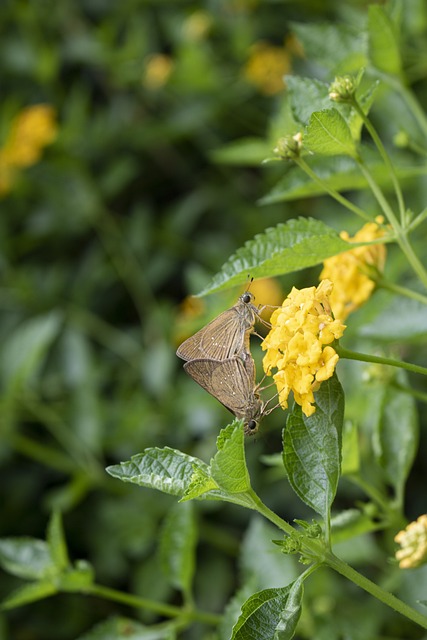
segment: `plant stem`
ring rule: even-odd
[[[325,558],[324,563],[372,595],[383,603],[422,627],[427,629],[427,617],[423,615],[408,605],[397,598],[391,593],[386,591],[348,565],[332,553],[328,553]]]
[[[415,118],[426,139],[427,137],[427,121],[426,114],[415,97],[411,89],[406,86],[402,83],[396,83],[398,87],[395,87],[399,93],[399,95],[403,97]]]
[[[366,179],[373,193],[389,222],[393,228],[396,237],[396,241],[405,255],[409,263],[423,284],[427,287],[427,273],[413,250],[392,209],[386,199],[382,191],[376,182],[361,158],[360,157],[357,161],[361,171]]]
[[[306,162],[300,157],[294,159],[295,163],[317,184],[332,197],[341,204],[366,221],[372,222],[372,218],[361,209],[334,189],[328,186],[326,182],[316,174]]]
[[[167,617],[173,617],[184,616],[189,620],[194,620],[215,626],[218,625],[222,618],[220,615],[208,612],[194,610],[190,610],[175,606],[157,602],[152,600],[129,594],[100,585],[94,584],[84,589],[84,593],[95,596],[104,598],[125,604],[132,607],[146,609]]]
[[[402,225],[404,221],[405,211],[406,210],[400,185],[395,172],[394,167],[380,138],[370,119],[369,119],[355,98],[351,104],[362,120],[365,126],[372,138],[390,174],[391,180],[392,180],[398,203],[400,215],[401,223]]]
[[[334,347],[339,357],[358,361],[375,363],[392,366],[408,370],[409,371],[423,375],[427,375],[427,368],[417,365],[385,357],[365,354],[346,349],[339,345]]]
[[[424,295],[417,292],[393,283],[379,275],[374,275],[370,274],[371,279],[375,281],[378,287],[385,289],[406,297],[410,298],[427,305],[427,296]]]

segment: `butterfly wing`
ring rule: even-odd
[[[249,353],[249,337],[254,328],[255,320],[255,314],[253,305],[249,305],[239,300],[235,306],[223,312],[195,334],[183,342],[176,352],[179,357],[187,361],[198,359],[210,359],[220,361],[228,359],[243,352]]]

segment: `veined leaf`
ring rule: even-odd
[[[314,172],[322,179],[326,186],[340,192],[348,190],[353,191],[365,189],[369,186],[351,157],[340,156],[338,157],[322,157],[310,159],[309,163]],[[285,201],[289,201],[326,194],[326,190],[317,184],[298,167],[294,166],[289,169],[286,174],[272,189],[267,195],[260,199],[260,204],[270,204]],[[391,185],[389,172],[381,161],[377,159],[368,161],[370,172],[381,187],[387,187]],[[421,166],[402,166],[395,166],[396,173],[400,181],[418,177],[426,174],[426,168]]]
[[[336,74],[352,73],[367,65],[367,40],[366,33],[360,25],[353,25],[330,23],[292,23],[292,28],[303,47],[308,59],[315,60],[317,64],[321,65]]]
[[[0,540],[0,565],[11,574],[24,579],[40,579],[56,574],[56,569],[49,546],[45,541],[31,538],[4,538]]]
[[[197,540],[196,525],[192,503],[187,502],[183,503],[178,503],[172,507],[166,517],[160,540],[160,555],[162,564],[171,585],[187,594],[190,593],[195,567],[195,548]]]
[[[249,241],[233,255],[229,259],[200,295],[214,292],[247,282],[248,273],[255,278],[273,276],[300,270],[320,263],[328,257],[349,250],[349,243],[345,242],[334,230],[320,221],[309,218],[290,219],[286,224],[280,224],[273,228],[268,228],[264,233],[256,235],[254,239]]]
[[[344,155],[352,157],[357,157],[357,152],[356,147],[352,137],[351,131],[342,115],[335,108],[314,112],[311,116],[304,139],[304,143],[307,148],[314,153],[327,156]]]
[[[211,462],[211,475],[222,491],[232,494],[237,493],[243,493],[250,489],[250,479],[246,464],[244,444],[244,433],[241,421],[235,420],[220,432],[217,439],[217,446],[218,450]]]
[[[329,519],[329,511],[336,492],[340,474],[341,454],[341,439],[344,410],[344,393],[335,373],[332,378],[322,383],[319,390],[315,393],[316,411],[312,416],[307,417],[303,414],[300,406],[295,403],[283,433],[283,460],[290,484],[301,499],[323,517],[326,523]]]
[[[324,109],[329,109],[331,106],[331,101],[329,97],[329,85],[313,78],[308,78],[297,76],[286,76],[286,83],[288,91],[288,98],[291,106],[291,110],[296,122],[305,126],[309,123],[312,113]]]
[[[378,410],[373,439],[374,450],[377,460],[384,471],[389,484],[393,486],[398,497],[402,497],[405,483],[413,462],[417,450],[419,435],[419,426],[415,400],[412,396],[391,385],[378,391]],[[407,377],[405,372],[399,371],[395,379],[405,386]]]
[[[126,482],[134,483],[142,486],[159,490],[174,495],[182,496],[190,483],[195,467],[199,467],[207,473],[210,467],[198,459],[166,446],[164,449],[154,448],[148,448],[143,453],[133,456],[129,461],[108,467],[106,471],[112,476]]]
[[[288,640],[293,637],[301,612],[301,604],[303,593],[303,582],[299,578],[296,582],[283,588],[262,590],[249,598],[242,607],[242,612],[233,630],[232,640]]]
[[[398,76],[402,73],[402,64],[398,40],[398,31],[383,7],[377,4],[371,4],[368,8],[368,48],[370,61],[374,67],[385,73]]]

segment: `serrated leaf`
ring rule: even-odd
[[[42,316],[31,318],[14,329],[4,342],[0,357],[0,379],[7,385],[23,384],[29,382],[41,365],[46,352],[58,333],[62,316],[55,311]]]
[[[174,505],[166,517],[160,539],[160,557],[165,572],[172,586],[188,595],[190,593],[195,567],[195,550],[197,539],[196,525],[192,503],[187,502]]]
[[[225,610],[218,628],[218,640],[230,640],[233,628],[240,614],[241,609],[244,603],[254,592],[254,586],[252,585],[252,581],[248,581],[241,589],[239,589],[226,606]]]
[[[365,31],[358,25],[352,25],[332,23],[292,23],[292,28],[303,47],[308,59],[316,60],[316,63],[338,74],[354,72],[367,65],[367,39]]]
[[[285,588],[263,590],[251,596],[242,607],[242,612],[233,630],[232,640],[288,640],[293,637],[301,612],[301,603],[303,592],[302,581],[298,580]]]
[[[296,76],[286,76],[286,82],[292,114],[296,122],[305,126],[307,126],[314,111],[331,108],[331,103],[329,96],[329,86],[325,83],[313,78],[308,78]]]
[[[180,496],[184,494],[190,483],[194,472],[194,467],[198,467],[208,474],[210,469],[205,463],[195,457],[189,456],[177,450],[166,447],[162,449],[156,448],[148,448],[143,453],[133,456],[129,461],[110,466],[106,470],[110,475],[123,481],[137,484],[146,487],[156,489],[169,494]]]
[[[217,439],[217,446],[218,450],[211,462],[210,468],[212,477],[222,491],[230,494],[243,493],[250,489],[250,479],[246,464],[244,441],[244,432],[242,426],[242,421],[236,420],[220,432]]]
[[[1,610],[8,610],[49,597],[57,593],[57,589],[51,580],[46,579],[24,585],[16,590],[4,599],[1,605]]]
[[[341,439],[344,410],[344,393],[335,373],[332,378],[322,383],[320,388],[315,394],[316,412],[308,418],[303,414],[300,406],[295,403],[291,412],[288,417],[286,427],[283,433],[283,459],[290,484],[300,498],[324,518],[325,523],[329,520],[330,507],[335,496],[340,474],[341,454]]]
[[[245,166],[257,166],[261,164],[265,158],[272,154],[272,150],[273,146],[266,140],[262,138],[242,138],[213,151],[209,155],[213,161],[221,164]]]
[[[58,572],[62,571],[70,565],[69,560],[66,542],[62,522],[62,518],[60,512],[54,512],[52,515],[48,525],[47,536],[47,542],[49,546],[50,554],[53,561]]]
[[[94,627],[88,632],[83,635],[78,637],[77,640],[175,640],[176,636],[175,630],[173,626],[167,627],[163,625],[151,628],[144,625],[137,621],[123,617],[115,617],[104,621]]]
[[[345,191],[354,191],[366,189],[368,184],[356,166],[352,158],[343,156],[337,157],[319,157],[311,159],[308,163],[312,169],[321,179],[325,186],[340,192]],[[260,199],[260,204],[270,204],[285,201],[289,201],[326,194],[326,190],[313,181],[309,176],[298,167],[294,166],[289,169],[285,175],[271,190],[267,195]],[[367,163],[370,171],[379,185],[385,188],[391,186],[390,175],[383,163],[378,160],[370,159]],[[425,175],[426,167],[416,166],[408,167],[395,165],[396,174],[401,181]]]
[[[212,478],[210,474],[210,469],[208,473],[203,469],[199,468],[195,468],[189,484],[180,502],[184,502],[188,500],[196,499],[202,496],[206,497],[205,494],[214,491],[219,491],[219,486]]]
[[[393,486],[398,497],[402,498],[405,483],[416,454],[419,437],[419,426],[415,398],[391,385],[387,385],[382,390],[378,390],[379,409],[375,425],[373,437],[374,452],[378,462],[384,471],[388,482]],[[396,380],[402,384],[406,383],[407,377],[404,372],[399,372],[396,376]]]
[[[402,69],[402,62],[399,48],[397,27],[393,23],[382,6],[375,4],[371,4],[368,8],[368,52],[370,61],[374,67],[383,72],[391,75],[400,76]]]
[[[361,336],[382,341],[414,342],[427,337],[427,315],[426,306],[420,302],[399,296],[394,296],[389,306],[380,313],[372,322],[361,327],[358,332]]]
[[[311,116],[304,138],[304,144],[311,152],[327,156],[344,155],[356,158],[357,152],[350,129],[346,122],[337,109],[332,108],[314,112]]]
[[[4,538],[0,540],[0,564],[4,570],[18,577],[25,579],[39,579],[56,574],[56,568],[48,545],[45,541],[31,538]]]
[[[248,273],[254,278],[271,276],[294,272],[323,262],[326,258],[348,250],[349,246],[335,231],[320,221],[309,218],[290,219],[286,224],[280,224],[273,228],[267,228],[264,233],[256,235],[254,239],[249,241],[233,255],[229,259],[200,295],[214,292],[247,282]]]

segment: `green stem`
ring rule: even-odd
[[[303,548],[318,558],[315,561],[315,567],[319,563],[325,564],[336,571],[385,604],[414,622],[427,629],[427,618],[412,608],[359,573],[329,551],[325,551],[325,549],[318,540],[311,540],[305,539]],[[256,510],[279,528],[286,533],[294,533],[293,527],[279,517],[266,506],[252,490],[250,490],[251,497],[254,503]]]
[[[337,191],[328,186],[326,182],[316,174],[306,162],[300,157],[293,159],[297,165],[317,184],[332,197],[341,204],[360,217],[369,222],[372,222],[372,218],[356,205],[343,196]]]
[[[362,477],[355,473],[347,476],[351,481],[365,492],[367,496],[381,508],[385,513],[389,513],[389,505],[387,501],[378,490],[371,485],[371,484],[364,481]]]
[[[84,589],[84,593],[95,596],[104,598],[125,604],[132,607],[145,609],[167,617],[176,617],[183,616],[187,619],[197,621],[216,626],[222,621],[222,616],[208,612],[186,609],[172,605],[157,602],[152,600],[129,594],[110,588],[100,585],[94,584]]]
[[[423,615],[388,592],[383,589],[348,565],[332,553],[328,553],[325,558],[324,563],[364,590],[372,595],[383,603],[427,630],[427,617]]]
[[[409,263],[423,284],[427,287],[427,273],[413,250],[394,213],[386,199],[382,191],[376,182],[361,158],[357,158],[357,162],[373,193],[389,222],[393,228],[396,237],[396,241],[405,255]]]
[[[402,96],[410,109],[416,120],[425,137],[427,138],[427,119],[426,114],[420,105],[418,101],[414,95],[411,89],[406,86],[402,83],[398,83],[397,90],[400,96]]]
[[[378,287],[391,291],[395,293],[415,300],[423,304],[427,305],[427,296],[414,291],[391,282],[384,278],[380,275],[374,275],[370,274],[371,279],[375,281]]]
[[[421,402],[426,403],[427,405],[427,393],[422,392],[400,384],[394,382],[390,385],[396,389],[413,397]]]
[[[393,184],[397,199],[400,213],[401,224],[403,224],[406,210],[401,189],[394,167],[382,142],[375,128],[355,98],[354,98],[351,104],[362,120],[365,126],[372,138],[389,172]]]
[[[427,375],[427,368],[417,365],[385,357],[370,355],[352,351],[344,348],[340,345],[333,346],[337,354],[342,358],[366,362],[375,363],[392,366],[408,370],[409,371],[423,375]]]

